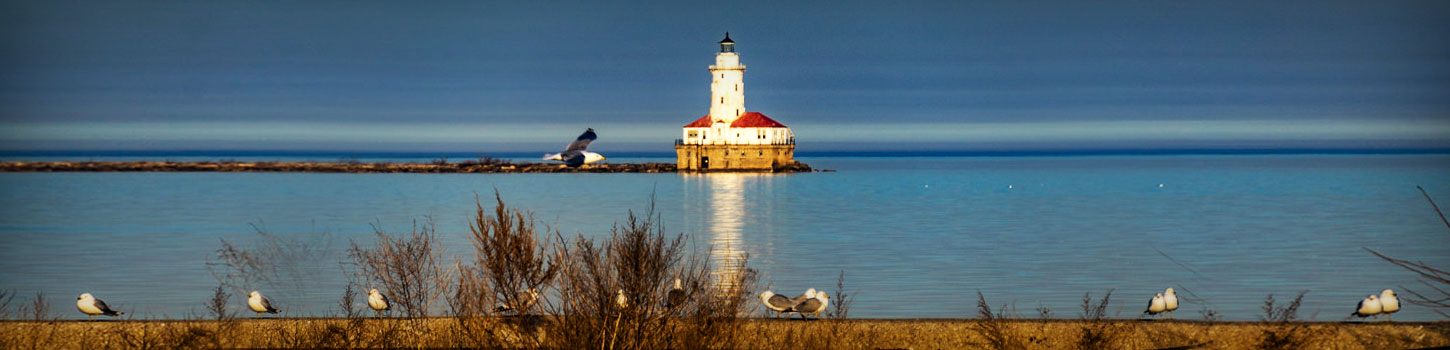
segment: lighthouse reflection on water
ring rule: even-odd
[[[697,217],[687,217],[683,220],[689,228],[701,238],[708,240],[712,278],[718,290],[730,290],[745,271],[747,257],[754,257],[749,253],[751,246],[743,239],[743,232],[747,224],[767,230],[770,220],[754,220],[752,213],[768,213],[771,209],[758,206],[770,206],[773,201],[765,200],[751,201],[752,196],[768,196],[774,175],[754,173],[685,174],[685,213],[703,213]]]

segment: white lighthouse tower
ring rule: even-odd
[[[716,54],[714,65],[708,66],[712,75],[711,94],[711,107],[709,113],[713,123],[721,123],[730,124],[745,112],[743,77],[746,67],[740,63],[739,56],[735,51],[734,42],[727,31],[725,38],[719,42],[720,52]]]
[[[692,171],[735,170],[757,171],[762,170],[776,170],[793,165],[794,136],[790,128],[758,112],[750,112],[745,109],[743,75],[746,67],[741,64],[733,41],[727,32],[725,38],[719,42],[720,50],[715,57],[715,64],[708,67],[711,75],[711,97],[709,114],[683,127],[682,136],[676,143],[678,169]]]

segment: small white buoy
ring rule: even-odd
[[[1164,184],[1160,184],[1162,183],[1158,184],[1158,188],[1164,188]]]
[[[929,185],[924,185],[924,188],[929,188]]]
[[[1011,189],[1013,188],[1013,185],[1009,185],[1008,188]]]

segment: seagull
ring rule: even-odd
[[[674,282],[672,289],[667,292],[666,299],[666,309],[673,309],[682,306],[686,300],[686,293],[682,287],[682,282],[679,278],[675,278],[673,282]]]
[[[257,313],[258,317],[262,316],[262,312],[276,314],[279,310],[273,307],[268,299],[263,296],[257,291],[253,290],[250,294],[248,301],[248,305],[253,311]]]
[[[390,302],[387,297],[380,293],[376,288],[372,288],[368,293],[368,305],[375,310],[375,314],[388,310],[390,310],[391,306]]]
[[[799,304],[815,297],[818,292],[815,288],[809,288],[805,293],[794,298],[791,298],[790,301],[792,306]]]
[[[1154,297],[1151,299],[1147,309],[1143,312],[1146,314],[1151,316],[1155,316],[1166,311],[1166,304],[1163,293],[1156,293]]]
[[[780,318],[781,314],[789,311],[795,304],[792,300],[771,291],[766,291],[759,295],[763,305],[770,310],[777,312],[777,318]]]
[[[1383,308],[1381,303],[1378,299],[1376,295],[1370,295],[1360,302],[1357,307],[1356,311],[1350,315],[1362,318],[1361,319],[1376,315],[1382,312]]]
[[[498,313],[512,311],[519,315],[526,313],[531,306],[537,301],[538,295],[537,291],[533,288],[528,288],[527,290],[518,294],[516,299],[517,307],[513,305],[501,304],[494,309],[494,312]]]
[[[1392,314],[1400,310],[1400,304],[1395,292],[1390,289],[1386,289],[1381,292],[1379,296],[1382,311],[1392,322]]]
[[[598,138],[592,128],[589,128],[574,141],[569,144],[563,152],[554,154],[547,154],[541,159],[546,160],[557,160],[562,161],[569,167],[578,167],[582,165],[597,162],[607,158],[597,153],[585,151],[586,149],[593,140]]]
[[[1175,292],[1173,288],[1170,287],[1165,290],[1164,294],[1165,309],[1169,314],[1169,318],[1173,320],[1173,313],[1179,306],[1178,299]]]
[[[820,314],[827,308],[829,296],[823,292],[814,293],[814,296],[796,305],[791,308],[792,312],[796,312],[802,316],[803,320],[808,320],[807,314],[814,315],[819,321],[820,317]]]
[[[103,301],[95,298],[89,293],[82,293],[77,300],[77,308],[82,312],[88,315],[89,319],[95,320],[97,315],[116,316],[123,314],[123,312],[116,311],[109,308],[107,304]]]

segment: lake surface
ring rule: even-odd
[[[1114,290],[1110,312],[1125,319],[1138,316],[1152,294],[1173,286],[1185,300],[1177,318],[1200,319],[1202,310],[1214,310],[1228,320],[1257,320],[1266,295],[1285,301],[1301,290],[1309,290],[1299,314],[1304,319],[1336,322],[1349,314],[1359,299],[1385,288],[1417,287],[1416,275],[1370,255],[1365,248],[1443,268],[1450,267],[1450,233],[1415,187],[1421,185],[1443,204],[1450,203],[1450,155],[1203,155],[1193,156],[954,157],[805,158],[810,165],[839,172],[783,175],[745,174],[337,174],[277,173],[0,173],[0,288],[17,292],[19,305],[39,291],[51,300],[54,316],[79,320],[71,300],[85,291],[141,318],[182,317],[205,313],[203,306],[217,284],[207,265],[222,239],[247,248],[264,243],[256,228],[313,250],[260,289],[291,316],[331,315],[346,281],[342,266],[350,242],[373,243],[374,228],[403,233],[431,217],[451,259],[471,256],[467,225],[477,194],[488,209],[495,188],[511,206],[532,211],[537,219],[569,236],[602,237],[631,210],[647,210],[651,195],[669,233],[687,233],[702,254],[748,254],[764,285],[791,296],[811,287],[833,291],[838,273],[845,271],[846,290],[856,296],[850,315],[873,318],[946,318],[975,316],[976,291],[994,305],[1013,305],[1022,317],[1035,317],[1040,306],[1062,319],[1078,317],[1083,294]],[[1439,317],[1422,307],[1407,304],[1395,320],[1433,320]],[[243,310],[243,298],[233,297],[234,310]],[[665,161],[669,159],[610,159],[614,161]]]

